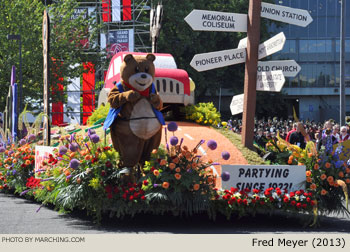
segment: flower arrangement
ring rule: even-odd
[[[221,121],[221,116],[220,114],[217,110],[212,102],[208,102],[210,103],[199,103],[195,105],[186,106],[185,109],[186,115],[186,119],[194,121],[199,124],[206,125],[210,125],[217,126]]]

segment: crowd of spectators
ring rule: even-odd
[[[265,118],[255,121],[255,129],[254,127],[255,135],[254,140],[256,144],[263,148],[265,148],[267,142],[272,139],[276,140],[277,132],[279,136],[292,144],[295,144],[303,148],[305,147],[307,141],[314,141],[318,149],[325,144],[326,138],[334,144],[348,140],[350,140],[350,127],[348,124],[341,126],[332,120],[328,120],[325,123],[306,120],[297,122],[290,119],[288,120],[275,118]],[[242,120],[229,120],[229,124],[234,132],[241,133],[242,125]]]

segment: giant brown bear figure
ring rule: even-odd
[[[125,57],[120,69],[121,77],[121,82],[116,85],[109,93],[108,98],[111,108],[104,124],[105,129],[110,127],[111,136],[114,148],[119,152],[121,161],[120,167],[126,167],[126,174],[131,173],[132,178],[132,168],[139,163],[142,164],[147,160],[149,160],[152,150],[159,147],[161,139],[162,124],[165,124],[163,117],[159,110],[162,108],[162,101],[156,91],[153,83],[155,72],[155,67],[153,63],[155,57],[152,53],[144,56],[128,54]]]

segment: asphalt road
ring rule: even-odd
[[[41,204],[11,195],[0,193],[0,234],[117,234],[121,233],[126,234],[234,234],[253,234],[276,233],[281,234],[288,233],[292,233],[296,234],[301,233],[350,233],[350,220],[349,216],[322,217],[320,226],[316,228],[304,227],[305,219],[304,215],[293,216],[282,214],[276,214],[271,216],[265,215],[258,215],[255,217],[244,217],[240,219],[235,218],[228,221],[223,216],[219,216],[215,222],[208,219],[206,215],[187,217],[160,216],[140,215],[132,219],[127,218],[123,220],[104,218],[100,226],[95,225],[91,218],[87,217],[85,212],[75,212],[71,214],[61,214],[48,207],[43,207],[37,212]]]

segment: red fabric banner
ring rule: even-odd
[[[122,2],[123,8],[122,6],[123,12],[123,20],[125,21],[132,20],[131,7],[131,0],[123,0]]]
[[[95,71],[94,66],[95,65],[90,62],[83,64],[84,68],[85,69],[89,71],[85,73],[83,73],[83,124],[85,125],[89,116],[91,115],[94,110],[95,106]]]
[[[60,72],[60,68],[61,62],[57,61],[56,59],[52,58],[53,63],[52,70],[52,75],[53,77],[51,81],[51,91],[52,99],[57,101],[53,102],[52,103],[51,118],[52,116],[52,125],[58,125],[63,124],[63,101],[58,101],[60,100],[58,99],[63,97],[63,85],[61,84],[63,81],[62,73]]]
[[[102,16],[103,22],[111,22],[111,0],[102,0]]]

